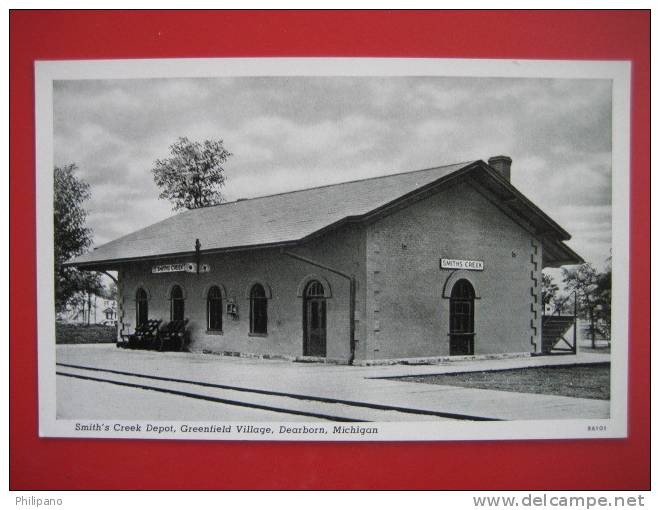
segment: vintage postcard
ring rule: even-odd
[[[39,418],[41,436],[227,440],[456,440],[626,437],[627,431],[629,123],[630,67],[628,62],[405,59],[272,59],[42,61],[36,64]]]

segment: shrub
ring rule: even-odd
[[[117,327],[113,326],[75,324],[71,324],[56,322],[56,344],[81,344],[104,343],[113,343],[116,341]]]

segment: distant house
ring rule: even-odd
[[[70,262],[81,269],[118,271],[119,326],[129,330],[148,318],[173,319],[188,318],[193,350],[363,362],[383,359],[507,353],[536,353],[541,351],[541,269],[583,262],[565,243],[571,236],[510,183],[511,159],[500,155],[486,163],[480,160],[238,201],[184,212],[108,243]]]
[[[103,309],[103,313],[105,316],[105,320],[110,321],[117,320],[116,304],[114,300],[107,300],[104,304],[105,308]]]
[[[117,304],[116,300],[97,294],[93,294],[88,298],[87,294],[83,293],[78,293],[71,299],[64,312],[60,314],[59,320],[63,322],[75,324],[93,324],[117,320]]]

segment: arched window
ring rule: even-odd
[[[475,294],[474,289],[469,281],[465,279],[460,279],[453,286],[450,299],[450,355],[474,355],[474,302]]]
[[[309,298],[314,297],[322,298],[325,297],[325,294],[323,286],[320,282],[316,280],[312,280],[307,286],[305,292],[305,296]]]
[[[184,301],[183,289],[178,285],[174,285],[171,290],[170,295],[170,320],[183,320],[185,312]]]
[[[148,297],[146,291],[142,288],[138,288],[136,295],[136,327],[147,322],[148,320]]]
[[[267,305],[268,303],[264,287],[261,284],[257,283],[252,286],[250,293],[250,333],[255,334],[267,334],[267,324],[268,320],[267,313]]]
[[[222,331],[222,297],[220,289],[218,286],[214,286],[209,289],[207,297],[207,329],[213,331]]]

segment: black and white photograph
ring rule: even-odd
[[[610,437],[626,436],[628,211],[629,65],[621,62],[595,62],[398,59],[192,59],[188,60],[39,62],[36,67],[40,434],[44,436],[185,439],[326,440],[417,440]]]

